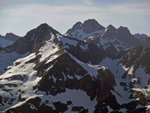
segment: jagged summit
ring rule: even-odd
[[[119,38],[130,38],[132,34],[130,32],[128,28],[126,27],[120,26],[117,30],[114,26],[110,25],[105,29],[104,35],[103,33],[103,37],[106,37],[113,38],[111,37],[116,38],[114,37]]]
[[[8,50],[13,51],[15,51],[19,53],[24,53],[28,51],[35,51],[41,47],[45,42],[53,37],[58,37],[55,35],[59,34],[60,34],[60,33],[48,25],[49,24],[43,23],[45,24],[42,24],[36,28],[30,31],[23,37],[17,41],[12,45],[8,47]]]
[[[110,25],[105,29],[105,30],[101,36],[102,37],[104,38],[115,39],[127,44],[128,45],[135,45],[137,43],[141,43],[137,41],[139,40],[136,40],[134,35],[132,35],[127,27],[120,26],[119,28],[115,28],[114,26]]]
[[[71,37],[77,38],[81,40],[84,40],[89,37],[97,34],[102,32],[102,30],[103,32],[105,28],[101,25],[94,19],[89,19],[85,21],[83,22],[85,23],[78,22],[74,25],[73,26],[72,28],[68,30],[66,34]]]

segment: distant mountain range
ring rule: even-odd
[[[7,113],[149,113],[150,111],[150,44],[150,37],[144,34],[131,34],[128,28],[122,26],[116,29],[114,26],[110,25],[106,28],[98,23],[95,19],[88,19],[84,23],[78,22],[64,34],[62,34],[45,23],[30,31],[23,37],[17,37],[14,43],[3,47],[3,50],[0,51],[0,111]]]
[[[8,33],[4,36],[0,35],[0,47],[4,47],[8,46],[12,44],[20,38],[20,37],[12,33]]]

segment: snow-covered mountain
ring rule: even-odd
[[[141,44],[141,40],[134,37],[126,27],[122,27],[116,28],[111,25],[105,28],[102,26],[94,19],[88,19],[83,24],[79,22],[73,26],[73,28],[67,31],[67,34],[63,35],[46,24],[42,24],[36,28],[30,31],[23,37],[18,40],[13,44],[1,50],[0,55],[0,111],[8,113],[81,113],[140,113],[148,111],[149,107],[148,107],[150,99],[150,67],[149,63],[150,55],[150,48]]]
[[[8,33],[4,36],[0,35],[0,47],[4,47],[8,46],[12,44],[20,38],[20,37],[12,33]]]

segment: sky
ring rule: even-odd
[[[77,22],[79,21],[83,22],[88,19],[96,19],[99,23],[105,27],[106,27],[111,24],[117,28],[120,26],[123,26],[128,27],[132,34],[138,33],[142,33],[146,34],[150,36],[150,0],[0,0],[0,34],[3,35],[10,32],[15,33],[15,34],[20,36],[24,36],[27,32],[43,23],[46,23],[58,31],[63,34]]]

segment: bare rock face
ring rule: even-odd
[[[103,37],[115,38],[116,33],[116,29],[117,30],[114,26],[110,25],[106,28],[104,35],[103,33]]]
[[[140,41],[140,46],[146,47],[150,47],[150,37],[145,37],[137,39]]]
[[[84,22],[82,27],[84,32],[87,33],[91,33],[97,30],[101,30],[105,28],[99,24],[95,19],[90,19],[88,20],[87,20]]]
[[[117,29],[118,35],[119,36],[120,35],[128,38],[131,34],[128,28],[126,27],[121,26]]]

